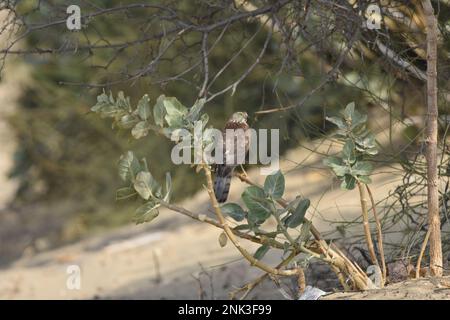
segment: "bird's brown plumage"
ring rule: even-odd
[[[249,149],[250,141],[248,131],[249,127],[247,123],[247,114],[244,112],[236,112],[229,120],[226,124],[223,131],[223,156],[224,164],[215,164],[214,185],[214,192],[219,203],[226,202],[229,192],[231,180],[235,167],[240,164],[237,162],[237,156],[238,148],[243,148],[244,154],[245,156]],[[227,129],[235,130],[242,129],[242,131],[236,131],[236,133],[239,137],[234,137],[234,150],[227,149],[227,146],[225,134]],[[234,161],[231,163],[226,163],[227,156]],[[244,137],[240,137],[240,133],[244,135]]]

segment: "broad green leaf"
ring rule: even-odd
[[[264,185],[264,189],[266,193],[267,194],[271,196],[275,199],[278,199],[282,197],[285,189],[285,180],[283,175],[279,169],[277,172],[273,174],[266,177]]]
[[[269,251],[270,247],[267,245],[262,245],[262,246],[258,248],[254,255],[253,255],[255,259],[260,260],[263,258],[265,254]]]
[[[238,204],[234,203],[227,203],[221,206],[221,210],[225,215],[229,216],[235,220],[236,221],[242,221],[245,217],[245,212]]]
[[[179,114],[173,115],[166,114],[165,118],[164,118],[169,126],[172,128],[179,128],[183,126],[183,117],[178,115]]]
[[[136,139],[139,139],[147,135],[149,130],[149,127],[147,122],[145,121],[140,121],[140,122],[136,124],[133,128],[131,132],[133,137]]]
[[[126,154],[121,156],[119,160],[118,169],[119,175],[123,181],[127,182],[128,181],[134,181],[135,178],[139,171],[141,171],[141,167],[139,162],[138,160],[130,150]]]
[[[333,166],[332,168],[337,177],[341,177],[348,173],[349,173],[349,168],[346,166]]]
[[[187,114],[188,113],[188,109],[179,102],[177,98],[173,97],[166,97],[163,101],[164,106],[167,114],[173,116],[171,115],[183,116]]]
[[[345,129],[346,128],[346,124],[341,118],[335,117],[326,117],[326,120],[334,124],[339,128],[341,129]]]
[[[348,174],[347,173],[344,177],[343,181],[342,179],[341,188],[343,189],[352,190],[355,188],[356,184],[356,179],[352,176]]]
[[[150,100],[147,94],[145,94],[140,100],[138,103],[138,107],[137,108],[139,116],[142,120],[146,120],[150,117],[151,113],[150,104],[149,105]]]
[[[149,201],[137,209],[135,213],[135,220],[136,224],[139,224],[152,221],[154,219],[159,215],[159,209],[158,211],[159,204],[153,201]]]
[[[342,159],[335,157],[328,157],[323,160],[323,163],[331,168],[338,177],[341,177],[350,172],[348,166],[343,163]]]
[[[143,199],[147,200],[155,195],[155,192],[158,188],[158,184],[154,178],[152,176],[150,172],[148,172],[142,171],[138,173],[134,182],[134,187],[135,189]]]
[[[133,197],[137,195],[136,191],[133,188],[129,187],[125,187],[118,189],[116,192],[116,200],[125,200]]]
[[[246,188],[241,197],[244,202],[249,210],[249,219],[253,221],[253,222],[264,221],[270,216],[271,212],[271,208],[270,203],[265,197],[264,190],[260,188],[255,186],[250,187]]]
[[[356,160],[355,150],[355,146],[352,140],[348,139],[345,144],[342,150],[342,153],[343,159],[347,161],[351,164],[355,162]]]
[[[165,108],[163,102],[165,100],[165,96],[164,95],[160,95],[162,96],[159,96],[156,103],[153,108],[153,115],[156,126],[157,125],[161,127],[165,126],[164,125],[164,118],[166,114]]]
[[[289,217],[287,218],[285,223],[287,227],[291,228],[295,228],[299,226],[299,225],[303,223],[306,212],[310,205],[310,200],[308,199],[302,199],[299,203],[298,205]]]
[[[221,247],[225,247],[227,243],[228,239],[228,238],[225,232],[222,232],[219,236],[219,243]]]
[[[177,128],[182,126],[183,124],[183,120],[185,116],[188,112],[188,109],[181,104],[175,97],[166,97],[163,102],[165,108],[166,114],[164,118],[170,127],[174,127]]]
[[[348,120],[352,120],[354,116],[355,104],[354,102],[350,102],[346,107],[343,112],[344,117],[346,121]]]
[[[355,141],[358,148],[359,146],[362,150],[360,151],[364,151],[364,149],[367,149],[376,148],[375,139],[374,135],[372,133],[368,133],[367,136],[363,137],[357,137]]]
[[[363,115],[358,112],[359,111],[354,111],[353,117],[352,118],[352,122],[351,129],[354,129],[359,126],[365,123],[367,119],[367,115]]]
[[[342,159],[332,156],[326,157],[323,161],[324,164],[331,167],[331,166],[336,165],[342,165],[343,163]]]
[[[366,161],[358,161],[351,167],[352,174],[357,175],[369,175],[372,171],[373,169],[372,164]]]

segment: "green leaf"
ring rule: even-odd
[[[141,167],[139,162],[138,160],[131,151],[129,151],[124,155],[120,156],[118,167],[119,175],[123,181],[127,182],[128,181],[134,181],[135,178],[139,171],[141,171]]]
[[[116,192],[116,200],[125,200],[133,197],[137,195],[136,191],[133,188],[129,187],[125,187],[118,189]]]
[[[270,203],[265,197],[264,190],[260,188],[255,186],[250,187],[246,188],[241,197],[244,202],[249,210],[249,219],[255,222],[265,221],[271,214],[271,208]]]
[[[137,108],[139,116],[142,120],[146,120],[150,117],[151,113],[150,105],[149,104],[150,100],[147,94],[145,94],[140,100],[138,103],[138,107]]]
[[[344,177],[343,181],[342,179],[341,188],[343,189],[352,190],[354,189],[356,185],[356,181],[355,177],[352,176],[348,174],[347,173]]]
[[[299,226],[299,225],[303,223],[306,212],[310,205],[310,200],[308,199],[302,199],[296,208],[288,218],[287,218],[285,223],[287,227],[291,228],[295,228]]]
[[[347,161],[351,164],[355,162],[356,160],[355,147],[354,142],[350,139],[348,139],[345,144],[342,150],[342,153],[343,159]]]
[[[219,243],[221,247],[225,247],[227,243],[228,239],[228,238],[225,232],[222,232],[219,236]]]
[[[140,121],[140,122],[136,124],[133,128],[131,132],[132,136],[136,139],[139,139],[147,135],[149,130],[149,127],[147,122],[145,121]]]
[[[352,122],[351,129],[354,129],[359,126],[365,123],[367,119],[367,115],[361,115],[358,111],[354,111],[352,119]]]
[[[372,164],[366,161],[358,161],[351,167],[352,174],[357,175],[370,175],[373,169]]]
[[[355,104],[356,103],[352,102],[348,104],[343,112],[343,114],[346,120],[352,120],[354,116]]]
[[[267,245],[263,245],[257,249],[253,256],[254,256],[255,259],[260,260],[261,260],[268,251],[270,248],[271,247]]]
[[[245,217],[245,212],[238,204],[234,203],[227,203],[221,206],[221,210],[225,215],[229,216],[235,220],[236,221],[242,221]]]
[[[340,129],[344,129],[346,128],[346,124],[345,123],[341,118],[335,117],[326,117],[326,120],[334,124]]]
[[[166,97],[163,101],[164,106],[166,111],[168,115],[177,115],[182,116],[187,114],[188,113],[188,109],[179,102],[177,98],[173,97]]]
[[[158,211],[159,204],[153,201],[149,201],[137,209],[135,213],[135,220],[136,224],[139,224],[152,221],[154,219],[159,215],[159,209]]]
[[[149,172],[142,171],[138,173],[134,182],[134,187],[135,189],[143,199],[147,200],[151,197],[154,197],[155,193],[159,187],[157,182],[156,181],[152,176],[150,172]]]
[[[357,149],[361,151],[365,151],[365,149],[369,149],[376,148],[375,137],[372,133],[369,133],[365,136],[360,136],[355,139]]]
[[[282,197],[285,189],[285,179],[283,175],[279,169],[277,172],[273,174],[266,177],[264,185],[264,189],[266,193],[267,194],[271,196],[275,199],[278,199]]]
[[[181,104],[175,97],[166,97],[163,101],[164,109],[165,107],[166,114],[164,118],[170,127],[181,127],[183,124],[183,120],[185,116],[188,112],[188,109]]]
[[[328,157],[323,160],[324,165],[331,167],[331,168],[338,177],[341,177],[350,172],[348,166],[344,165],[342,159],[335,157]]]
[[[343,164],[343,163],[342,159],[337,157],[331,156],[328,157],[323,160],[323,162],[324,164],[331,167],[335,165],[339,165],[339,166]]]

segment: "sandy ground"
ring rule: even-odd
[[[322,299],[345,300],[358,300],[362,299],[373,300],[450,300],[450,277],[445,277],[441,279],[426,278],[415,280],[408,280],[398,283],[393,284],[385,288],[376,290],[372,290],[364,292],[342,293],[337,293],[323,297]]]

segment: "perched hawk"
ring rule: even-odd
[[[214,190],[218,203],[224,203],[227,199],[230,187],[230,184],[234,169],[239,165],[244,163],[249,149],[250,141],[249,126],[247,123],[248,116],[246,112],[236,112],[231,117],[226,124],[223,131],[223,164],[216,164],[214,169],[215,173],[214,178]],[[233,131],[233,135],[228,135]],[[227,128],[235,131],[228,130],[227,134]],[[242,159],[242,154],[244,155],[244,159]]]

